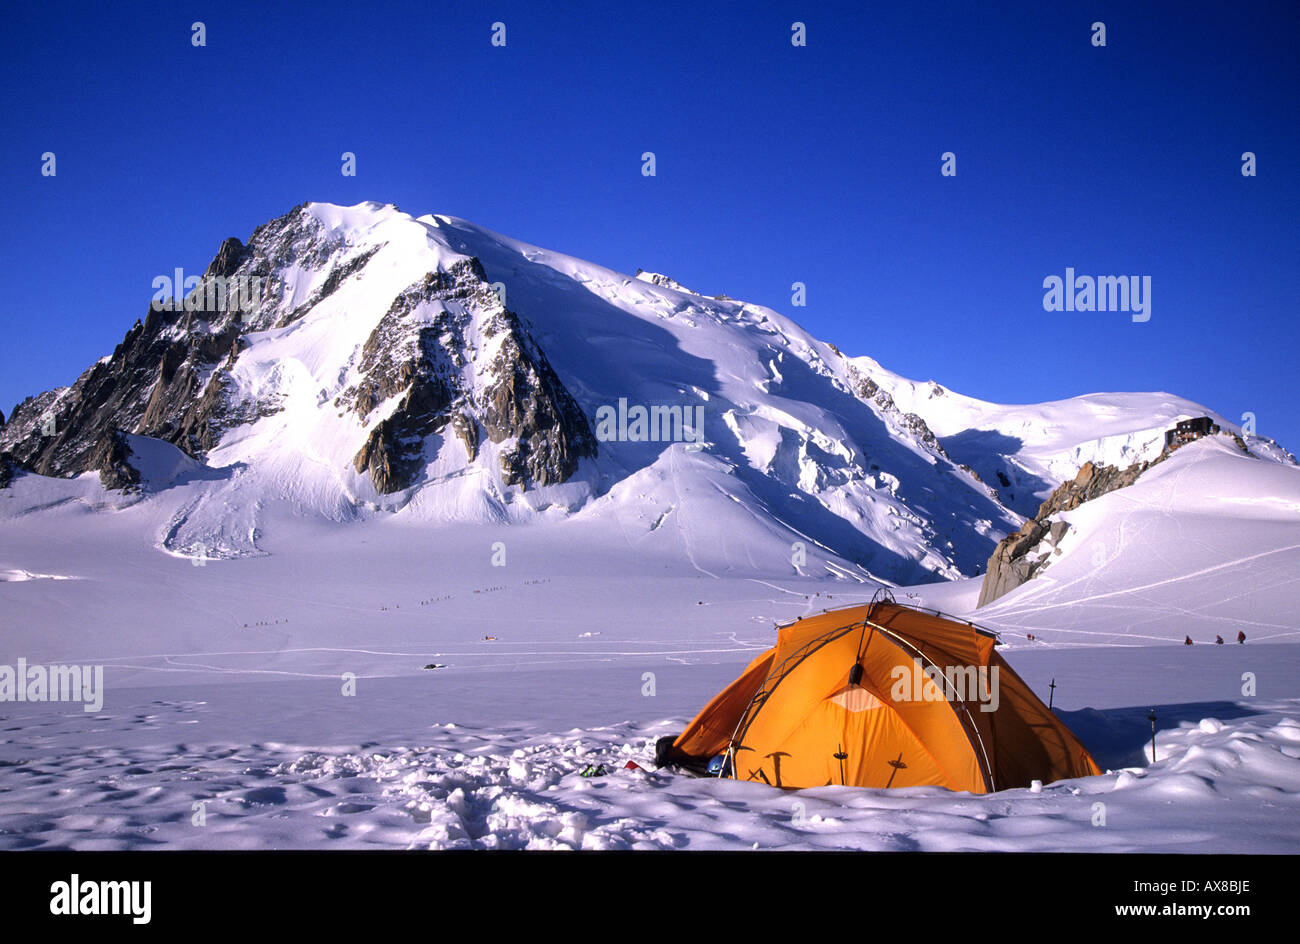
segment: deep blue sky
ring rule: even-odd
[[[306,200],[393,202],[411,213],[445,213],[628,272],[644,266],[706,293],[723,292],[791,314],[815,335],[906,375],[998,402],[1028,402],[1096,391],[1171,390],[1235,418],[1254,411],[1260,432],[1300,451],[1295,391],[1300,283],[1300,3],[1065,3],[915,4],[733,3],[310,3],[7,3],[1,42],[3,229],[0,235],[0,407],[74,379],[145,313],[157,274],[202,271],[220,244]],[[1089,275],[1151,275],[1153,319],[1135,325],[1125,313],[1045,313],[1041,280],[1069,266]],[[790,284],[808,284],[808,308],[791,308]],[[641,177],[640,154],[657,152],[658,177]],[[808,47],[790,46],[792,21],[807,23]],[[192,21],[207,23],[207,48],[190,46]],[[940,176],[940,154],[957,153],[957,178]],[[341,152],[357,153],[358,176],[340,176]],[[507,23],[507,47],[489,45],[492,21]],[[40,155],[56,152],[58,177],[41,177]],[[1258,177],[1242,177],[1240,154],[1257,153]],[[1092,47],[1090,23],[1105,21],[1108,46]]]

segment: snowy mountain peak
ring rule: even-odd
[[[157,542],[171,552],[227,556],[259,553],[262,509],[273,501],[337,521],[396,511],[417,522],[565,519],[711,573],[728,570],[911,581],[976,574],[1002,536],[1018,527],[1052,489],[1086,462],[1130,460],[1154,447],[1173,417],[1206,413],[1198,404],[1161,394],[1100,395],[1025,407],[995,405],[894,375],[869,357],[847,357],[770,308],[692,292],[665,276],[641,272],[634,277],[506,237],[452,216],[419,216],[373,202],[350,207],[311,202],[220,246],[200,285],[178,300],[156,298],[114,351],[69,386],[23,402],[0,429],[0,448],[18,468],[53,477],[99,472],[104,483],[170,510]],[[196,464],[186,468],[144,441],[170,443]]]

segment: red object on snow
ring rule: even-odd
[[[629,760],[625,765],[624,769],[628,769],[645,770],[634,762]]]

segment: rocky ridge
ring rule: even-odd
[[[1069,522],[1052,517],[1073,509],[1086,502],[1132,484],[1150,467],[1164,460],[1169,453],[1163,453],[1155,459],[1136,463],[1125,468],[1088,462],[1081,467],[1075,478],[1059,485],[1040,506],[1034,517],[1026,520],[1019,530],[1009,535],[999,543],[989,561],[982,585],[977,607],[981,607],[1004,595],[1032,578],[1050,564],[1052,557],[1060,554],[1059,544],[1070,528]]]

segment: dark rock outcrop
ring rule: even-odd
[[[486,388],[480,420],[490,440],[498,444],[513,436],[516,446],[500,455],[505,484],[544,485],[563,483],[576,471],[580,458],[596,456],[597,442],[582,411],[564,387],[543,354],[523,331],[516,316],[508,311],[503,319],[505,335],[492,366],[495,381]]]
[[[477,457],[483,436],[494,443],[513,442],[500,456],[504,484],[527,487],[562,483],[574,474],[581,457],[596,455],[596,441],[583,414],[515,313],[503,306],[476,258],[470,258],[433,273],[401,292],[364,345],[359,367],[363,379],[340,396],[336,404],[352,409],[363,421],[381,404],[401,394],[397,408],[373,428],[353,462],[358,473],[369,474],[378,492],[386,494],[410,488],[424,463],[424,439],[450,425],[471,459]],[[474,329],[493,351],[491,363],[482,362]],[[426,308],[424,317],[413,322],[411,316],[420,305]],[[429,320],[428,308],[440,309]]]
[[[1144,471],[1166,458],[1163,454],[1154,460],[1134,464],[1126,468],[1085,462],[1074,479],[1059,485],[1040,506],[1034,517],[1026,520],[1019,530],[1009,535],[998,544],[989,560],[977,606],[983,606],[1021,585],[1047,566],[1070,525],[1062,520],[1052,520],[1052,516],[1076,508],[1083,503],[1132,484]],[[1029,553],[1045,541],[1049,546],[1049,552],[1035,557]]]
[[[1068,523],[1061,521],[1047,523],[1034,519],[1028,519],[1017,532],[1013,533],[999,543],[989,561],[977,606],[982,606],[1001,596],[1030,579],[1044,566],[1050,555],[1033,558],[1028,553],[1046,539],[1054,551],[1058,543],[1068,529]]]
[[[144,319],[136,321],[112,354],[83,373],[71,387],[29,399],[17,408],[24,422],[0,428],[0,443],[42,475],[71,476],[100,468],[105,443],[119,429],[169,441],[196,458],[215,445],[223,425],[222,372],[213,368],[228,357],[242,327],[238,315],[219,306],[216,310],[186,311],[183,305],[157,309],[151,305]],[[247,252],[238,240],[226,240],[208,271],[224,272]]]
[[[422,464],[424,438],[440,430],[451,420],[446,411],[450,403],[450,391],[435,377],[419,377],[412,380],[397,409],[374,428],[354,460],[354,466],[359,473],[368,473],[378,492],[388,494],[410,487]]]
[[[234,237],[229,237],[224,240],[217,253],[205,272],[205,278],[213,276],[228,277],[235,274],[250,252],[240,240]]]
[[[899,427],[906,431],[920,444],[935,455],[951,462],[951,458],[923,418],[918,414],[901,412],[888,392],[881,389],[873,380],[850,365],[849,371],[854,391],[860,399],[872,402],[884,413],[892,416]],[[935,385],[934,389],[941,393],[942,389]]]
[[[663,274],[650,272],[638,267],[635,276],[643,281],[647,281],[659,287],[668,288],[688,294],[697,295],[701,294],[690,289],[668,276]],[[727,296],[713,296],[719,299],[725,299]],[[642,280],[642,276],[647,277]]]
[[[465,448],[468,460],[472,461],[477,457],[479,444],[478,439],[478,428],[474,420],[463,413],[457,413],[452,420],[453,429]]]
[[[929,447],[939,455],[946,459],[950,459],[948,454],[935,435],[930,429],[923,418],[914,413],[902,414],[901,424],[912,433],[921,442]]]
[[[144,322],[137,321],[111,356],[84,372],[70,388],[24,402],[17,411],[24,422],[7,424],[0,432],[0,442],[40,475],[70,476],[98,468],[97,450],[111,431],[123,429],[167,440],[195,457],[215,444],[222,404],[211,388],[221,380],[210,376],[204,389],[199,384],[214,362],[226,356],[239,327],[230,324],[214,332],[193,313],[150,311]]]
[[[1041,521],[1060,511],[1068,511],[1100,496],[1132,484],[1144,471],[1162,460],[1163,456],[1151,461],[1136,463],[1123,469],[1116,466],[1102,465],[1098,466],[1089,461],[1081,467],[1074,480],[1063,483],[1041,504],[1035,518]]]
[[[140,485],[140,473],[130,462],[132,454],[124,433],[120,430],[112,430],[101,439],[92,453],[91,461],[98,470],[101,483],[106,489],[119,490],[134,490]]]

